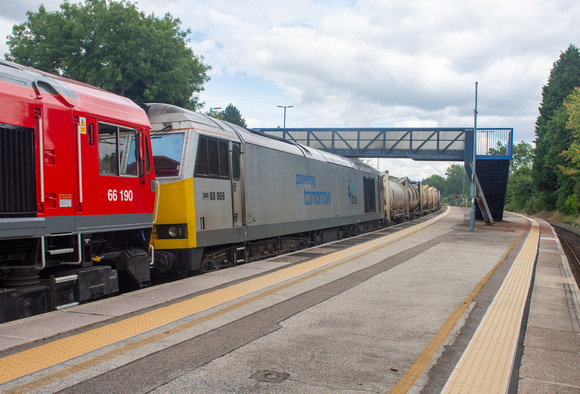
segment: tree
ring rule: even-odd
[[[533,164],[534,156],[534,150],[531,144],[521,141],[520,143],[513,146],[512,149],[512,156],[513,154],[512,162],[509,170],[513,173],[513,172],[526,167],[531,170]]]
[[[464,182],[464,176],[465,170],[464,166],[457,164],[453,164],[449,167],[448,167],[445,173],[446,177],[446,181],[447,187],[446,194],[454,197],[456,193],[462,194],[466,194],[466,191],[464,189],[465,186],[469,187],[469,182]]]
[[[532,171],[532,177],[536,188],[543,196],[543,202],[547,209],[553,209],[556,205],[561,206],[566,199],[566,195],[570,190],[570,178],[559,170],[557,166],[564,165],[565,159],[559,154],[568,149],[572,142],[571,132],[566,129],[565,108],[563,108],[564,99],[573,91],[575,87],[580,86],[580,52],[575,46],[570,45],[566,52],[561,53],[559,60],[555,62],[547,84],[542,88],[542,102],[539,110],[540,114],[536,122],[536,149]]]
[[[565,127],[569,116],[564,104],[557,109],[552,117],[546,124],[546,133],[545,141],[549,144],[544,161],[545,174],[550,177],[548,180],[553,191],[551,195],[557,209],[561,210],[568,196],[573,193],[574,183],[570,176],[559,169],[566,164],[566,160],[562,153],[569,149],[573,141],[573,133]]]
[[[242,127],[247,127],[245,119],[241,116],[241,112],[233,105],[230,103],[225,109],[222,113],[224,115],[224,119],[229,122],[236,124]]]
[[[563,205],[563,212],[566,214],[571,214],[575,215],[579,213],[580,205],[580,114],[580,89],[578,86],[573,93],[566,99],[565,104],[566,112],[567,116],[566,129],[572,133],[573,139],[569,149],[560,154],[566,160],[565,164],[558,166],[562,171],[563,175],[569,177],[573,192],[568,194]]]
[[[186,46],[186,38],[191,32],[180,30],[181,21],[168,14],[161,18],[138,11],[136,5],[124,0],[87,0],[83,3],[73,4],[65,0],[60,7],[60,11],[48,12],[42,4],[36,13],[29,10],[27,22],[13,27],[12,34],[8,36],[9,53],[5,59],[90,84],[130,98],[137,102],[165,102],[194,110],[201,106],[196,95],[203,90],[203,84],[209,80],[207,73],[211,67],[203,63],[203,57],[194,55],[193,51]]]
[[[223,111],[218,111],[212,110],[210,107],[210,111],[205,112],[204,114],[210,117],[211,117],[222,120],[226,120]]]
[[[563,152],[562,155],[566,160],[565,164],[560,166],[560,168],[565,174],[571,176],[575,181],[580,181],[580,88],[576,88],[573,94],[569,96],[565,104],[566,111],[568,118],[566,125],[566,128],[572,132],[573,137],[573,141],[569,149]]]
[[[531,168],[527,167],[523,167],[514,171],[510,176],[507,187],[505,205],[505,209],[509,211],[518,211],[525,210],[531,214],[538,210],[530,206],[528,203],[535,200],[534,191],[534,186],[531,174]]]
[[[434,174],[429,177],[422,180],[421,183],[422,184],[437,188],[442,196],[443,196],[447,187],[445,178],[437,174]]]
[[[495,148],[489,148],[488,150],[488,154],[491,155],[506,155],[507,153],[507,146],[498,141]]]
[[[532,178],[532,167],[534,156],[534,151],[533,146],[523,141],[518,144],[514,145],[512,150],[513,156],[512,162],[510,168],[510,173],[507,187],[505,209],[511,211],[520,211],[526,209],[530,211],[536,210],[529,207],[529,202],[535,200],[534,191],[534,186]]]
[[[458,164],[454,164],[447,168],[445,173],[446,177],[444,178],[439,175],[432,175],[429,177],[422,180],[422,183],[437,188],[440,192],[442,202],[448,202],[455,200],[456,194],[459,194],[462,198],[468,194],[469,188],[469,181],[464,182],[464,178],[465,170],[463,166]]]

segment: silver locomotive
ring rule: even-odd
[[[155,252],[155,271],[182,277],[193,271],[204,271],[264,258],[380,228],[394,221],[410,219],[414,213],[434,210],[439,203],[427,198],[416,185],[396,181],[365,164],[322,151],[248,130],[239,126],[171,105],[161,104],[147,104],[146,110],[152,126],[151,139],[158,189],[157,210],[152,241]]]

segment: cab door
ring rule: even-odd
[[[63,96],[57,88],[48,82],[38,80],[33,85],[41,105],[36,112],[37,121],[39,157],[40,200],[43,213],[47,220],[47,233],[54,234],[66,234],[75,232],[75,222],[76,206],[78,201],[77,188],[78,176],[76,164],[75,129],[73,119],[72,104]]]
[[[240,227],[246,225],[245,202],[243,176],[243,155],[241,149],[241,145],[238,143],[232,142],[230,147],[231,155],[231,165],[232,201],[232,205],[233,227]]]

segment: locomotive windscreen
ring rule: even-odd
[[[152,151],[155,153],[153,157],[156,177],[173,177],[178,176],[181,164],[184,138],[184,133],[165,133],[163,134],[155,134],[151,136]]]

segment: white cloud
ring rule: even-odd
[[[200,96],[207,106],[224,106],[231,102],[239,108],[251,127],[268,127],[282,125],[283,112],[276,105],[293,105],[286,116],[288,127],[407,126],[469,127],[473,125],[474,83],[479,82],[478,125],[482,127],[515,127],[514,141],[532,142],[542,87],[547,81],[552,64],[567,47],[580,37],[580,26],[577,22],[580,6],[577,0],[470,1],[454,0],[404,2],[391,0],[329,1],[299,0],[290,2],[238,1],[140,0],[137,6],[147,14],[163,15],[167,12],[181,19],[183,29],[191,29],[191,47],[213,67],[211,81]],[[59,0],[28,0],[0,5],[2,20],[0,35],[9,35],[12,24],[26,21],[25,10],[36,10],[41,2],[50,10],[58,9]],[[434,163],[421,163],[421,167],[434,172]],[[0,52],[7,50],[6,46],[0,46]]]

